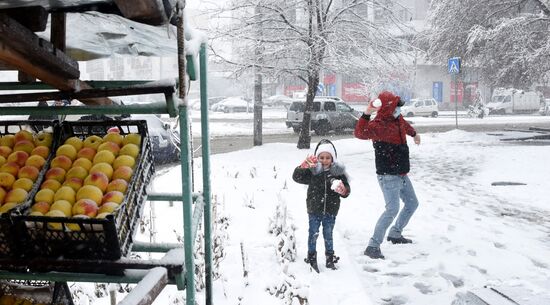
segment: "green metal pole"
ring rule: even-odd
[[[212,235],[211,204],[210,171],[210,161],[209,122],[208,108],[207,91],[207,64],[206,45],[202,43],[200,51],[200,86],[201,108],[201,129],[203,180],[204,219],[205,259],[205,300],[206,305],[212,305]]]
[[[194,261],[193,254],[194,253],[193,248],[194,241],[192,235],[192,200],[190,159],[191,157],[189,143],[189,138],[187,105],[183,105],[179,107],[179,120],[181,143],[180,141],[181,157],[182,196],[183,206],[183,221],[184,243],[185,255],[186,277],[186,303],[195,305]]]

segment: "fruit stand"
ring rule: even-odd
[[[26,209],[16,209],[0,219],[0,235],[8,246],[4,251],[0,244],[0,279],[40,284],[44,290],[49,289],[48,283],[55,283],[56,296],[67,292],[65,282],[138,283],[136,287],[118,304],[151,304],[166,285],[176,285],[179,290],[186,290],[186,304],[195,304],[195,296],[193,250],[200,218],[203,218],[206,270],[206,303],[211,305],[211,240],[209,138],[206,87],[206,45],[202,44],[199,53],[201,110],[203,191],[193,194],[191,184],[192,180],[189,125],[187,106],[174,96],[176,89],[176,82],[102,82],[100,87],[71,92],[26,93],[0,96],[0,103],[64,99],[106,98],[115,96],[164,93],[166,103],[158,103],[134,105],[114,105],[31,107],[24,106],[2,107],[2,115],[37,115],[41,116],[74,115],[168,114],[172,117],[179,117],[182,185],[181,193],[169,194],[146,193],[153,172],[146,127],[142,121],[98,122],[52,122],[53,129],[59,128],[51,146],[58,152],[57,156],[49,155],[36,181],[46,178],[56,179],[53,164],[63,167],[63,160],[57,160],[60,150],[67,155],[86,153],[81,150],[71,151],[71,147],[62,149],[71,138],[78,137],[84,141],[96,134],[106,137],[114,127],[127,138],[132,134],[140,134],[141,146],[136,152],[130,150],[127,154],[134,155],[136,163],[132,163],[133,175],[121,172],[118,177],[128,177],[128,191],[119,199],[116,212],[109,210],[104,218],[96,219],[97,210],[93,211],[94,218],[86,216],[86,199],[78,200],[80,192],[70,191],[71,183],[67,184],[68,191],[60,195],[59,201],[83,201],[81,217],[42,213],[33,214],[29,208],[49,199],[35,200],[39,190],[29,188],[30,198],[22,204]],[[144,201],[181,201],[183,205],[183,244],[155,244],[133,241],[134,234]],[[7,83],[0,84],[0,89],[25,90],[44,88],[44,83],[25,84]],[[129,257],[130,252],[150,252],[165,253],[164,258],[153,260],[134,259]],[[89,184],[94,188],[107,187],[108,179],[103,186],[99,177],[97,182],[90,180]],[[80,173],[68,165],[66,171],[77,177]],[[127,158],[119,168],[127,167],[124,162],[134,162]],[[69,303],[52,299],[44,302]],[[39,198],[49,198],[46,190]],[[104,153],[104,158],[112,158],[109,153]],[[85,194],[93,198],[93,190]],[[126,127],[135,131],[124,131]],[[74,213],[76,203],[71,206]]]

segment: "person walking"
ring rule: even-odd
[[[293,172],[293,180],[299,183],[308,185],[306,203],[309,223],[308,238],[308,254],[305,262],[311,265],[314,270],[319,273],[317,262],[316,241],[319,234],[319,229],[322,224],[323,228],[323,234],[325,249],[326,262],[325,266],[329,269],[336,269],[335,265],[338,261],[339,257],[334,255],[333,241],[333,231],[337,214],[340,206],[340,197],[347,198],[350,193],[350,188],[344,166],[340,163],[336,163],[336,150],[332,143],[328,140],[321,140],[317,146],[314,156],[308,156]]]
[[[415,130],[400,114],[401,108],[404,104],[400,97],[388,91],[380,92],[377,99],[370,102],[363,115],[359,118],[354,131],[354,136],[359,139],[372,140],[374,148],[377,179],[385,201],[385,210],[379,218],[364,254],[374,259],[384,259],[380,246],[389,227],[397,216],[396,221],[388,233],[387,241],[397,244],[413,243],[411,239],[404,238],[402,233],[418,206],[418,201],[411,181],[407,175],[410,169],[409,152],[406,137],[408,135],[414,138],[415,144],[419,145],[421,141],[420,137]],[[399,213],[401,199],[405,205]],[[371,121],[371,114],[376,111],[376,116]]]

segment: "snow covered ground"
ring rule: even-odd
[[[307,218],[305,204],[306,187],[291,181],[292,170],[311,152],[296,149],[294,144],[269,144],[251,149],[212,156],[211,181],[217,207],[217,217],[228,216],[229,224],[224,241],[225,255],[218,270],[221,276],[214,281],[214,304],[299,304],[297,295],[314,305],[358,304],[398,305],[403,304],[451,304],[459,294],[488,285],[505,285],[521,287],[531,291],[524,298],[550,297],[550,224],[549,189],[547,175],[550,171],[550,146],[520,145],[499,141],[500,136],[454,130],[449,132],[422,135],[422,145],[416,146],[410,140],[412,169],[410,175],[421,204],[403,235],[414,240],[414,244],[404,245],[381,244],[386,260],[372,260],[362,255],[377,219],[384,207],[382,195],[376,180],[373,149],[370,142],[350,139],[336,141],[339,158],[346,166],[351,179],[351,196],[343,200],[334,233],[336,254],[341,257],[338,271],[327,270],[322,263],[320,274],[313,273],[303,261],[307,251]],[[152,212],[148,208],[145,221],[153,220],[157,241],[174,241],[182,235],[181,208],[158,202]],[[286,236],[295,236],[297,256],[292,262],[279,260],[276,250],[282,238],[269,232],[278,206],[286,215],[284,228],[288,229]],[[152,187],[155,191],[172,192],[180,189],[179,166],[155,179]],[[174,287],[167,287],[154,304],[172,304],[183,299],[185,292],[176,292]],[[520,182],[526,185],[492,186],[491,182]],[[245,255],[248,275],[244,278],[241,245]],[[322,237],[318,241],[320,261],[324,259]],[[285,287],[289,288],[277,297],[269,293]],[[148,232],[144,232],[139,239],[150,241]],[[199,304],[204,304],[203,295],[200,291],[197,295]],[[101,304],[108,304],[108,298],[103,298]]]

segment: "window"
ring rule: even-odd
[[[305,107],[305,104],[301,102],[293,102],[288,110],[298,112],[303,112]]]
[[[324,110],[327,111],[336,111],[336,107],[334,102],[325,102],[324,106]]]
[[[351,107],[350,107],[347,105],[343,103],[339,103],[336,105],[339,112],[351,112]]]
[[[423,105],[423,101],[419,101],[415,103],[414,106],[417,107],[422,107]]]
[[[315,112],[319,112],[321,109],[321,103],[319,102],[314,102],[313,105],[313,111]]]

